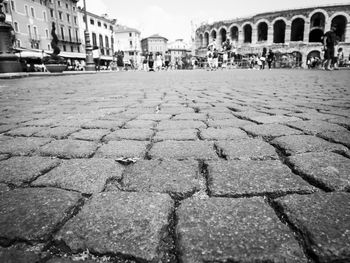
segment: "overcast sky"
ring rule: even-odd
[[[125,1],[107,0],[86,0],[87,10],[95,14],[100,15],[104,13],[108,14],[110,18],[116,18],[119,24],[121,24],[136,28],[141,31],[142,37],[147,37],[153,34],[157,33],[171,40],[181,38],[189,41],[191,37],[191,21],[193,22],[194,28],[202,22],[212,22],[227,19],[242,17],[268,11],[279,10],[302,7],[318,6],[336,4],[350,4],[350,0],[129,0]],[[83,1],[79,1],[79,5],[83,5]]]

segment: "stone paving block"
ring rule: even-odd
[[[93,155],[97,148],[97,143],[79,140],[65,139],[67,140],[56,140],[40,148],[40,154],[44,156],[53,156],[63,158],[88,158]]]
[[[149,153],[152,159],[175,159],[179,160],[188,159],[195,159],[202,160],[219,159],[214,149],[214,144],[210,142],[200,141],[164,141],[162,142],[158,142],[154,144]]]
[[[271,262],[306,263],[307,261],[293,234],[286,225],[280,222],[273,209],[266,204],[262,198],[253,197],[255,198],[243,199],[212,198],[204,200],[184,200],[177,210],[178,223],[176,229],[178,240],[180,255],[180,261],[184,263],[223,262],[235,262],[239,263],[254,262]]]
[[[162,114],[169,114],[173,115],[183,113],[195,113],[194,109],[190,108],[178,107],[164,107],[164,105],[163,104],[159,113]]]
[[[118,129],[124,125],[125,123],[125,121],[119,120],[115,121],[103,120],[94,120],[85,123],[80,127],[87,129],[107,129],[114,130]]]
[[[350,197],[350,193],[323,193],[319,192],[311,195],[292,195],[277,199],[276,202],[279,206],[282,212],[286,215],[288,219],[301,233],[305,243],[316,257],[318,262],[322,263],[337,262],[350,262],[350,256]]]
[[[156,123],[155,121],[147,120],[131,120],[125,124],[124,128],[131,129],[150,129],[154,127]]]
[[[0,162],[0,182],[11,184],[18,186],[24,183],[28,183],[34,180],[41,175],[52,169],[57,166],[61,162],[57,159],[53,159],[48,157],[39,157],[35,156],[31,157],[27,157],[23,156],[24,157],[13,157],[9,159]]]
[[[299,113],[293,112],[294,113],[289,113],[286,115],[297,117],[304,120],[327,120],[333,117],[333,115],[328,114],[324,114],[320,113],[317,111],[311,111],[307,112],[303,112]]]
[[[9,158],[9,155],[5,154],[0,154],[0,161],[5,160]]]
[[[348,131],[327,131],[319,134],[317,135],[324,139],[329,140],[333,142],[342,144],[350,148],[350,132]]]
[[[108,129],[83,129],[78,132],[71,134],[69,138],[74,140],[74,139],[90,141],[99,141],[105,136],[110,133],[110,130]]]
[[[236,128],[221,128],[223,129],[217,128],[208,128],[206,129],[202,129],[200,132],[200,137],[204,140],[231,140],[244,139],[248,139],[249,137],[245,132],[240,129]]]
[[[249,119],[256,122],[260,124],[264,124],[281,123],[287,123],[297,121],[301,120],[300,119],[296,117],[292,117],[280,115],[274,115],[272,116],[262,116],[250,117]]]
[[[277,153],[274,147],[267,143],[261,140],[257,139],[241,139],[243,140],[227,141],[219,141],[215,142],[215,144],[225,158],[229,160],[239,159],[240,160],[249,160],[247,159],[257,160],[278,159]]]
[[[44,138],[20,137],[14,137],[16,138],[8,137],[3,137],[0,141],[0,153],[4,154],[19,155],[27,155],[35,151],[36,151],[42,146],[53,140],[51,139]]]
[[[276,137],[279,137],[289,135],[293,135],[302,134],[304,133],[298,130],[294,129],[293,129],[284,125],[278,124],[264,124],[260,125],[252,125],[244,126],[242,129],[254,136],[262,137],[263,138],[267,140],[270,140]]]
[[[57,226],[63,220],[72,212],[72,208],[76,206],[81,197],[81,195],[77,193],[51,188],[26,188],[22,189],[16,189],[2,194],[0,201],[0,238],[10,241],[20,240],[33,241],[46,241],[50,236]]]
[[[198,130],[194,129],[182,129],[180,130],[163,130],[156,132],[155,136],[153,139],[153,141],[157,142],[161,141],[170,140],[180,141],[191,140],[197,140],[199,139],[197,133],[198,135]]]
[[[44,129],[41,129],[41,131],[35,133],[34,136],[39,137],[48,137],[58,139],[65,139],[71,134],[78,131],[79,129],[79,128],[61,126],[57,127]]]
[[[347,129],[341,126],[324,121],[318,120],[310,120],[308,121],[304,121],[290,122],[289,121],[288,126],[302,130],[305,133],[313,135],[327,131],[340,131],[344,132],[348,131]]]
[[[0,194],[4,193],[10,190],[10,189],[6,184],[0,183]]]
[[[18,127],[18,125],[10,124],[6,124],[4,125],[0,125],[0,133],[3,133],[9,131]]]
[[[90,200],[74,218],[67,222],[65,226],[59,231],[55,238],[58,241],[62,241],[74,252],[85,250],[93,251],[99,254],[124,255],[130,256],[143,262],[161,262],[162,246],[162,241],[168,234],[167,232],[168,220],[173,210],[173,201],[167,194],[149,193],[106,192],[96,195]]]
[[[189,196],[205,187],[204,177],[201,176],[198,163],[195,161],[178,161],[174,160],[170,161],[148,160],[140,161],[127,168],[123,175],[122,185],[122,189],[126,191],[149,192],[167,193],[176,198],[184,198]]]
[[[29,251],[22,250],[10,247],[11,248],[1,248],[0,246],[0,262],[5,263],[37,263],[41,262],[41,259],[39,255],[33,252]]]
[[[207,118],[207,114],[199,113],[183,113],[181,114],[176,115],[171,119],[176,120],[194,120],[205,121]]]
[[[275,196],[291,193],[311,193],[317,190],[314,188],[298,176],[292,173],[290,169],[278,160],[268,160],[266,161],[229,161],[209,162],[208,171],[209,171],[208,180],[209,189],[212,196],[237,197],[242,196],[265,195],[267,194]]]
[[[215,120],[232,119],[237,119],[232,115],[234,114],[228,113],[223,113],[213,112],[209,111],[208,114],[208,119]]]
[[[31,126],[27,126],[25,127],[18,127],[7,132],[5,134],[9,136],[20,136],[29,137],[36,133],[41,131],[42,129],[43,131],[43,127]]]
[[[57,125],[57,122],[60,120],[56,118],[41,118],[39,119],[33,120],[26,122],[25,122],[21,125],[30,126],[45,126],[49,127],[50,126]]]
[[[102,145],[98,150],[95,155],[95,157],[106,158],[113,158],[113,159],[125,157],[126,158],[141,158],[141,159],[145,156],[148,144],[150,143],[146,141],[135,141],[125,140],[123,141],[110,141],[106,144]]]
[[[340,116],[333,118],[328,120],[328,122],[340,125],[345,127],[349,129],[350,127],[350,118],[348,117],[338,117]]]
[[[149,141],[153,135],[154,131],[150,129],[120,129],[111,133],[104,138],[104,141],[113,141],[128,140],[132,140]]]
[[[263,117],[263,116],[267,117],[272,116],[266,113],[252,110],[246,110],[248,111],[232,112],[233,115],[238,117],[241,118],[249,119],[257,117]]]
[[[204,122],[195,120],[163,120],[157,125],[156,129],[159,130],[174,130],[189,129],[193,129],[206,128],[206,124]]]
[[[167,120],[171,118],[173,116],[170,114],[143,114],[137,117],[138,120],[147,120],[156,121]]]
[[[327,141],[317,137],[310,135],[293,135],[289,136],[285,136],[277,138],[271,141],[271,143],[284,151],[288,155],[292,155],[301,153],[312,152],[332,151],[345,152],[343,153],[349,152],[347,148],[339,144],[331,143]]]
[[[49,186],[73,190],[88,194],[94,194],[103,191],[108,179],[121,179],[123,167],[113,160],[93,158],[91,159],[84,159],[66,160],[59,166],[34,181],[31,185],[36,186]]]
[[[350,180],[349,176],[350,166],[350,159],[344,157],[335,153],[327,152],[323,152],[319,153],[308,153],[296,155],[288,158],[288,161],[298,173],[302,174],[304,177],[318,185],[321,185],[325,188],[332,191],[350,191]]]
[[[212,120],[208,120],[207,123],[209,127],[218,128],[226,128],[230,127],[239,128],[243,127],[247,125],[251,125],[253,122],[248,121],[239,119],[237,118],[232,118],[230,119],[222,119]]]

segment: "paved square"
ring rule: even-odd
[[[89,251],[90,262],[128,262],[202,263],[207,262],[276,262],[301,263],[350,262],[349,190],[350,71],[282,70],[233,70],[207,71],[199,70],[148,72],[133,71],[67,75],[1,80],[0,105],[0,261],[22,262],[35,261],[39,256],[41,262],[73,262],[73,258]],[[68,259],[61,259],[64,253]]]

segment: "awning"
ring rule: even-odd
[[[101,60],[105,60],[112,61],[113,59],[113,57],[111,56],[107,56],[101,55],[100,58]]]
[[[59,55],[60,56],[64,57],[65,58],[73,58],[82,59],[86,59],[86,55],[85,53],[71,52],[63,52],[61,51]]]

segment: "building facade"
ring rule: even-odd
[[[139,60],[141,53],[141,33],[139,30],[125,26],[121,25],[117,25],[114,30],[115,34],[116,50],[122,50],[124,53],[124,59],[128,60],[133,59],[135,62]]]
[[[48,50],[50,47],[51,38],[50,31],[50,22],[49,17],[47,11],[46,1],[38,0],[12,0],[5,2],[6,21],[12,24],[15,31],[16,36],[16,40],[15,47],[18,48],[32,49],[43,50]]]
[[[155,34],[151,36],[143,39],[141,40],[141,44],[142,52],[144,53],[149,52],[147,53],[153,52],[151,53],[155,54],[158,52],[164,55],[167,50],[167,45],[168,39],[157,34]]]
[[[171,61],[174,63],[176,60],[180,60],[183,57],[191,53],[191,50],[188,44],[182,39],[178,39],[168,44],[168,52],[169,52],[171,57]]]
[[[339,40],[339,47],[342,47],[345,55],[349,55],[350,51],[350,5],[334,5],[329,6],[306,8],[258,14],[251,17],[226,21],[222,21],[211,24],[205,24],[197,28],[195,37],[196,55],[205,56],[209,44],[213,43],[220,49],[221,45],[226,39],[230,39],[234,50],[240,54],[258,54],[265,47],[276,52],[287,53],[297,53],[304,65],[308,56],[312,54],[321,56],[323,46],[321,42],[323,36],[326,31],[330,30],[332,24],[337,24],[337,29],[336,33]]]
[[[106,62],[113,60],[113,56],[115,52],[115,41],[114,28],[116,24],[117,20],[108,18],[107,13],[101,16],[94,14],[90,12],[86,12],[87,16],[88,30],[90,37],[91,44],[94,50],[99,49],[100,59]],[[83,9],[79,7],[79,13],[78,18],[81,30],[81,37],[84,38],[85,24],[85,13]],[[85,43],[82,44],[84,51],[85,49]]]

